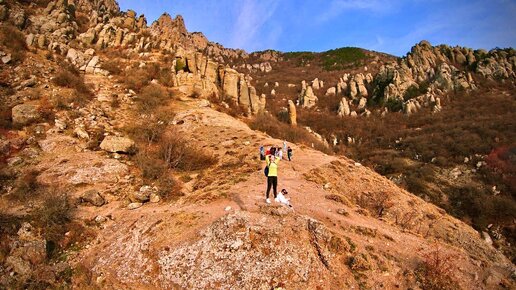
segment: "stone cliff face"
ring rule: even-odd
[[[516,53],[514,49],[502,50],[493,50],[489,52],[461,47],[450,47],[445,45],[433,46],[428,41],[422,41],[413,47],[406,57],[397,62],[384,65],[375,78],[374,98],[383,102],[394,100],[402,102],[404,111],[409,114],[415,112],[420,108],[430,106],[437,112],[440,108],[439,97],[450,92],[474,90],[478,87],[472,74],[476,74],[488,79],[514,81],[516,77]]]
[[[116,1],[106,0],[86,1],[80,0],[72,1],[60,0],[49,2],[45,9],[28,17],[21,8],[16,14],[6,8],[6,18],[24,18],[23,24],[19,21],[19,28],[28,33],[26,42],[30,47],[48,50],[62,55],[82,71],[108,75],[107,71],[101,69],[102,59],[95,55],[95,50],[113,48],[142,53],[158,50],[165,54],[175,55],[175,63],[180,62],[185,66],[178,69],[174,66],[172,83],[188,94],[198,94],[205,97],[215,94],[222,100],[228,100],[244,107],[252,114],[264,110],[265,98],[258,97],[249,77],[224,66],[225,59],[248,57],[244,50],[225,49],[221,45],[209,42],[202,33],[189,33],[180,14],[175,19],[165,13],[149,27],[144,15],[137,16],[136,11],[121,12]],[[16,9],[20,6],[11,5]]]

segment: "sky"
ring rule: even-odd
[[[346,46],[354,46],[401,56],[409,52],[411,47],[422,40],[427,40],[434,45],[442,44],[466,46],[476,49],[482,48],[488,50],[495,47],[516,47],[516,0],[270,0],[118,0],[122,10],[133,9],[139,14],[144,14],[150,24],[165,12],[173,16],[178,14],[183,15],[188,32],[200,31],[210,40],[231,48],[240,48],[250,52],[268,49],[283,51],[313,51],[318,52]]]

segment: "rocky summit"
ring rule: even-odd
[[[270,50],[249,53],[209,41],[201,32],[189,32],[182,16],[165,13],[151,24],[137,10],[122,11],[115,0],[49,0],[27,1],[0,0],[0,289],[498,289],[516,288],[515,214],[516,52],[513,48],[486,50],[418,42],[403,58],[351,46],[323,52],[282,52]],[[271,197],[271,203],[265,203],[266,179],[260,153],[260,148],[285,147],[278,171],[278,191],[286,188],[290,206]]]

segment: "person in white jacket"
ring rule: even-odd
[[[292,206],[289,201],[289,199],[287,199],[285,195],[286,195],[289,193],[285,190],[287,189],[282,189],[280,193],[278,193],[276,199],[275,197],[275,201],[286,205],[290,207],[292,207]]]

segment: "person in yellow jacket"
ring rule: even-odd
[[[271,187],[273,188],[273,192],[275,200],[277,199],[277,192],[278,170],[278,165],[280,161],[281,160],[273,155],[275,154],[271,154],[271,155],[266,156],[266,163],[268,167],[267,181],[266,202],[270,204],[271,202],[269,198],[269,195]]]

